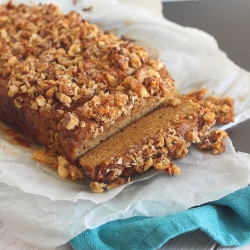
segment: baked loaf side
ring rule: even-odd
[[[215,123],[215,114],[205,107],[195,102],[191,98],[184,96],[179,99],[177,98],[170,100],[168,104],[127,127],[123,131],[116,134],[104,141],[81,157],[79,162],[84,171],[93,181],[91,187],[94,192],[102,192],[104,187],[110,188],[123,183],[128,180],[133,175],[142,173],[150,168],[154,168],[158,170],[164,170],[170,174],[179,174],[180,170],[170,161],[173,159],[182,158],[187,154],[189,146],[193,143],[199,143],[207,134],[209,130]]]
[[[0,119],[41,143],[46,148],[66,157],[71,162],[76,162],[79,157],[100,142],[134,121],[147,114],[175,95],[175,89],[174,82],[162,62],[149,56],[144,49],[123,38],[119,39],[113,34],[103,31],[95,25],[83,20],[74,10],[65,16],[55,5],[28,6],[24,5],[17,6],[9,3],[0,7]]]

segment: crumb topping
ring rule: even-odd
[[[212,130],[209,135],[210,136],[206,136],[202,141],[199,147],[199,149],[204,150],[212,150],[212,152],[214,155],[219,154],[224,152],[226,148],[226,144],[224,140],[224,139],[228,137],[228,135],[226,131],[217,129],[216,130]]]
[[[9,79],[9,96],[15,98],[16,107],[21,108],[24,102],[29,102],[32,109],[39,111],[47,111],[58,108],[58,104],[69,109],[79,102],[84,103],[83,112],[90,110],[92,118],[103,119],[109,110],[118,109],[122,106],[124,110],[120,115],[130,109],[133,104],[134,99],[148,98],[153,95],[164,97],[174,88],[173,81],[160,61],[150,58],[143,48],[135,45],[125,39],[119,39],[113,34],[104,32],[95,25],[81,19],[80,15],[73,11],[65,16],[55,5],[31,6],[22,5],[16,6],[11,3],[0,7],[0,48],[1,52],[0,59],[0,76]],[[102,101],[104,96],[112,100],[103,108],[98,108],[97,101]]]
[[[112,125],[121,117],[129,116],[141,106],[147,107],[144,103],[154,101],[156,106],[174,94],[175,90],[174,82],[161,61],[151,58],[143,48],[124,38],[120,39],[110,32],[104,32],[96,25],[83,20],[79,14],[73,11],[66,15],[61,12],[58,7],[52,4],[39,6],[15,5],[11,3],[0,6],[0,77],[8,79],[8,94],[13,100],[15,105],[19,110],[23,107],[29,107],[32,111],[43,112],[57,111],[61,117],[63,126],[59,129],[74,132],[78,127],[90,138],[95,138]]]

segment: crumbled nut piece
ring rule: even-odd
[[[163,136],[159,136],[157,139],[158,143],[157,142],[156,147],[163,147],[165,145],[165,141]],[[145,146],[146,146],[146,145],[145,144]]]
[[[127,102],[128,100],[128,96],[125,94],[117,94],[116,96],[115,94],[115,98],[114,101],[116,106],[120,107],[124,106]]]
[[[213,121],[215,118],[215,114],[213,112],[209,112],[203,115],[203,119],[208,122]]]
[[[168,100],[168,104],[169,104],[175,107],[176,106],[180,104],[181,102],[182,101],[178,98],[173,98]]]
[[[21,108],[22,107],[23,99],[23,98],[19,96],[20,97],[18,97],[14,99],[14,103],[17,108]]]
[[[175,152],[175,154],[177,158],[183,158],[188,151],[185,147],[185,143],[181,141],[179,141],[178,143],[177,141]]]
[[[165,157],[160,157],[162,158],[156,158],[153,163],[153,167],[158,170],[162,170],[166,169],[169,165],[170,161],[169,159]]]
[[[72,101],[70,97],[62,93],[58,92],[56,95],[57,98],[61,103],[67,105],[65,106],[69,106],[71,102]]]
[[[214,130],[212,131],[211,132],[209,138],[211,140],[217,141],[221,141],[222,139],[227,138],[228,135],[226,131],[222,130]]]
[[[199,149],[203,149],[201,150],[205,149],[210,150],[212,149],[212,145],[208,137],[206,137],[201,141],[203,142],[199,145]]]
[[[223,106],[222,104],[221,110],[224,114],[228,113],[229,109],[229,108],[225,103]]]
[[[208,90],[204,88],[201,89],[197,91],[197,90],[191,92],[186,95],[193,98],[194,98],[195,101],[201,101],[207,93]]]
[[[16,96],[19,92],[19,88],[17,86],[13,85],[11,86],[10,86],[8,94],[11,98],[12,97]]]
[[[139,82],[142,83],[143,83],[146,78],[150,78],[154,77],[156,78],[160,78],[160,74],[156,71],[150,68],[143,68],[139,69],[136,73],[136,76]]]
[[[36,98],[36,102],[39,107],[44,107],[46,104],[46,99],[41,95],[40,95]]]
[[[197,133],[190,131],[188,131],[185,136],[186,140],[190,142],[197,143],[201,142],[200,141],[200,139],[197,134]]]
[[[91,182],[90,186],[92,190],[92,192],[97,193],[102,193],[104,192],[104,188],[107,187],[107,184],[103,183],[95,182]]]
[[[168,166],[169,167],[164,170],[171,175],[180,175],[181,171],[180,168],[177,167],[174,163],[170,162]]]
[[[199,149],[204,149],[213,150],[213,154],[217,154],[221,153],[225,151],[226,144],[224,140],[222,140],[228,136],[226,132],[227,131],[221,130],[214,130],[212,131],[211,131],[209,136],[204,138],[200,146],[199,145]],[[213,141],[215,142],[210,142]]]
[[[6,39],[8,38],[8,34],[6,30],[7,29],[0,29],[0,32],[1,38]]]
[[[144,166],[144,171],[147,171],[152,165],[153,167],[153,159],[150,157],[146,162]]]
[[[107,187],[108,191],[109,190],[116,187],[122,185],[119,183],[114,182],[114,183],[109,184]]]
[[[114,94],[112,93],[104,93],[101,91],[98,95],[94,96],[91,100],[85,103],[81,108],[82,115],[86,118],[91,119],[93,119],[99,122],[100,121],[107,123],[112,124],[116,119],[124,114],[127,114],[133,107],[132,105],[124,107],[123,104],[125,105],[126,104],[128,100],[128,96],[126,94],[120,93],[118,92]]]
[[[38,110],[39,108],[37,102],[31,102],[31,109],[34,110]]]
[[[13,56],[9,58],[7,63],[9,66],[13,66],[17,61],[17,57],[15,56]]]
[[[118,79],[116,78],[112,75],[108,73],[106,74],[105,75],[105,76],[109,84],[109,86],[113,87],[117,86],[118,82]]]
[[[202,130],[207,131],[210,129],[210,125],[209,127],[207,124],[203,126],[202,129]]]
[[[125,168],[131,168],[132,166],[130,162],[125,162],[125,165],[124,163]]]
[[[225,141],[216,141],[216,142],[212,144],[213,152],[213,154],[218,154],[224,152],[226,147]]]
[[[80,122],[80,127],[84,128],[86,125],[87,124],[83,121]]]
[[[163,67],[164,69],[164,65],[163,62],[159,61],[155,60],[157,61],[155,61],[152,63],[152,67],[153,69],[158,71],[162,69]]]
[[[133,91],[142,97],[149,97],[150,95],[145,87],[146,86],[143,86],[140,82],[135,80],[136,81],[131,81],[130,84],[130,86],[132,90]]]
[[[67,178],[69,176],[70,172],[68,168],[69,166],[69,162],[64,158],[66,157],[60,156],[58,158],[58,172],[59,176],[61,176],[63,178]]]
[[[120,178],[118,178],[116,179],[110,183],[107,187],[108,190],[116,187],[121,185],[125,183],[124,179]]]
[[[84,176],[80,168],[74,165],[69,164],[71,165],[68,166],[70,174],[72,178],[72,180],[81,179],[85,178],[84,177]]]
[[[23,93],[27,93],[28,91],[28,89],[26,85],[22,85],[21,87],[20,85],[20,91]]]
[[[122,165],[123,161],[122,157],[121,157],[117,160],[117,164]]]
[[[72,130],[77,126],[79,125],[79,120],[77,116],[73,113],[67,113],[67,116],[68,114],[70,120],[68,122],[66,125],[66,129],[68,130]]]
[[[68,54],[70,56],[74,56],[82,51],[81,50],[80,44],[73,43],[69,49]]]
[[[215,115],[216,122],[222,124],[226,124],[234,121],[234,102],[232,98],[230,97],[220,98],[213,96],[209,96],[209,97],[204,99],[200,99],[199,102],[202,106],[209,108]]]
[[[130,59],[132,67],[137,68],[141,67],[142,64],[139,56],[135,53],[131,53],[130,55]]]
[[[118,178],[116,177],[119,177],[122,173],[122,168],[113,168],[115,169],[111,169],[109,177],[110,180],[114,180]]]

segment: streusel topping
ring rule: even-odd
[[[65,16],[55,5],[31,6],[22,5],[16,6],[10,3],[0,7],[0,48],[1,52],[0,59],[0,77],[9,79],[9,96],[15,98],[16,107],[21,108],[24,102],[29,102],[32,110],[45,111],[56,110],[63,106],[67,110],[72,110],[80,104],[85,103],[82,108],[83,116],[87,115],[98,120],[110,120],[110,111],[123,107],[121,112],[115,112],[116,116],[124,114],[130,110],[136,101],[155,95],[163,97],[169,93],[174,87],[173,81],[166,70],[162,62],[150,58],[143,48],[137,46],[125,39],[119,39],[113,34],[101,30],[95,24],[91,24],[81,18],[74,10]],[[102,102],[108,99],[108,104]],[[113,96],[108,98],[109,94]]]

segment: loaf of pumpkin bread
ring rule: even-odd
[[[23,6],[10,3],[0,6],[0,119],[20,132],[42,144],[45,150],[35,152],[32,158],[56,167],[60,176],[67,178],[70,174],[73,179],[89,176],[93,192],[101,192],[129,181],[131,177],[153,168],[159,170],[164,170],[170,174],[179,174],[181,170],[171,161],[185,156],[191,143],[201,143],[200,149],[213,149],[217,153],[223,152],[225,145],[221,140],[226,134],[219,131],[213,133],[212,140],[219,138],[214,147],[207,136],[209,130],[216,122],[225,123],[233,121],[233,100],[229,97],[224,99],[213,97],[204,98],[205,90],[196,91],[183,96],[177,94],[173,80],[161,61],[150,57],[144,49],[123,38],[119,39],[113,34],[103,31],[95,25],[83,20],[74,10],[65,16],[55,5]]]
[[[74,10],[65,16],[55,5],[37,5],[33,6],[21,5],[16,6],[11,3],[0,6],[0,119],[15,128],[20,132],[34,139],[40,143],[47,149],[65,157],[70,163],[76,163],[79,157],[122,128],[144,116],[175,95],[174,82],[162,62],[156,59],[151,58],[144,49],[123,38],[119,39],[113,34],[103,31],[95,25],[83,20]]]

